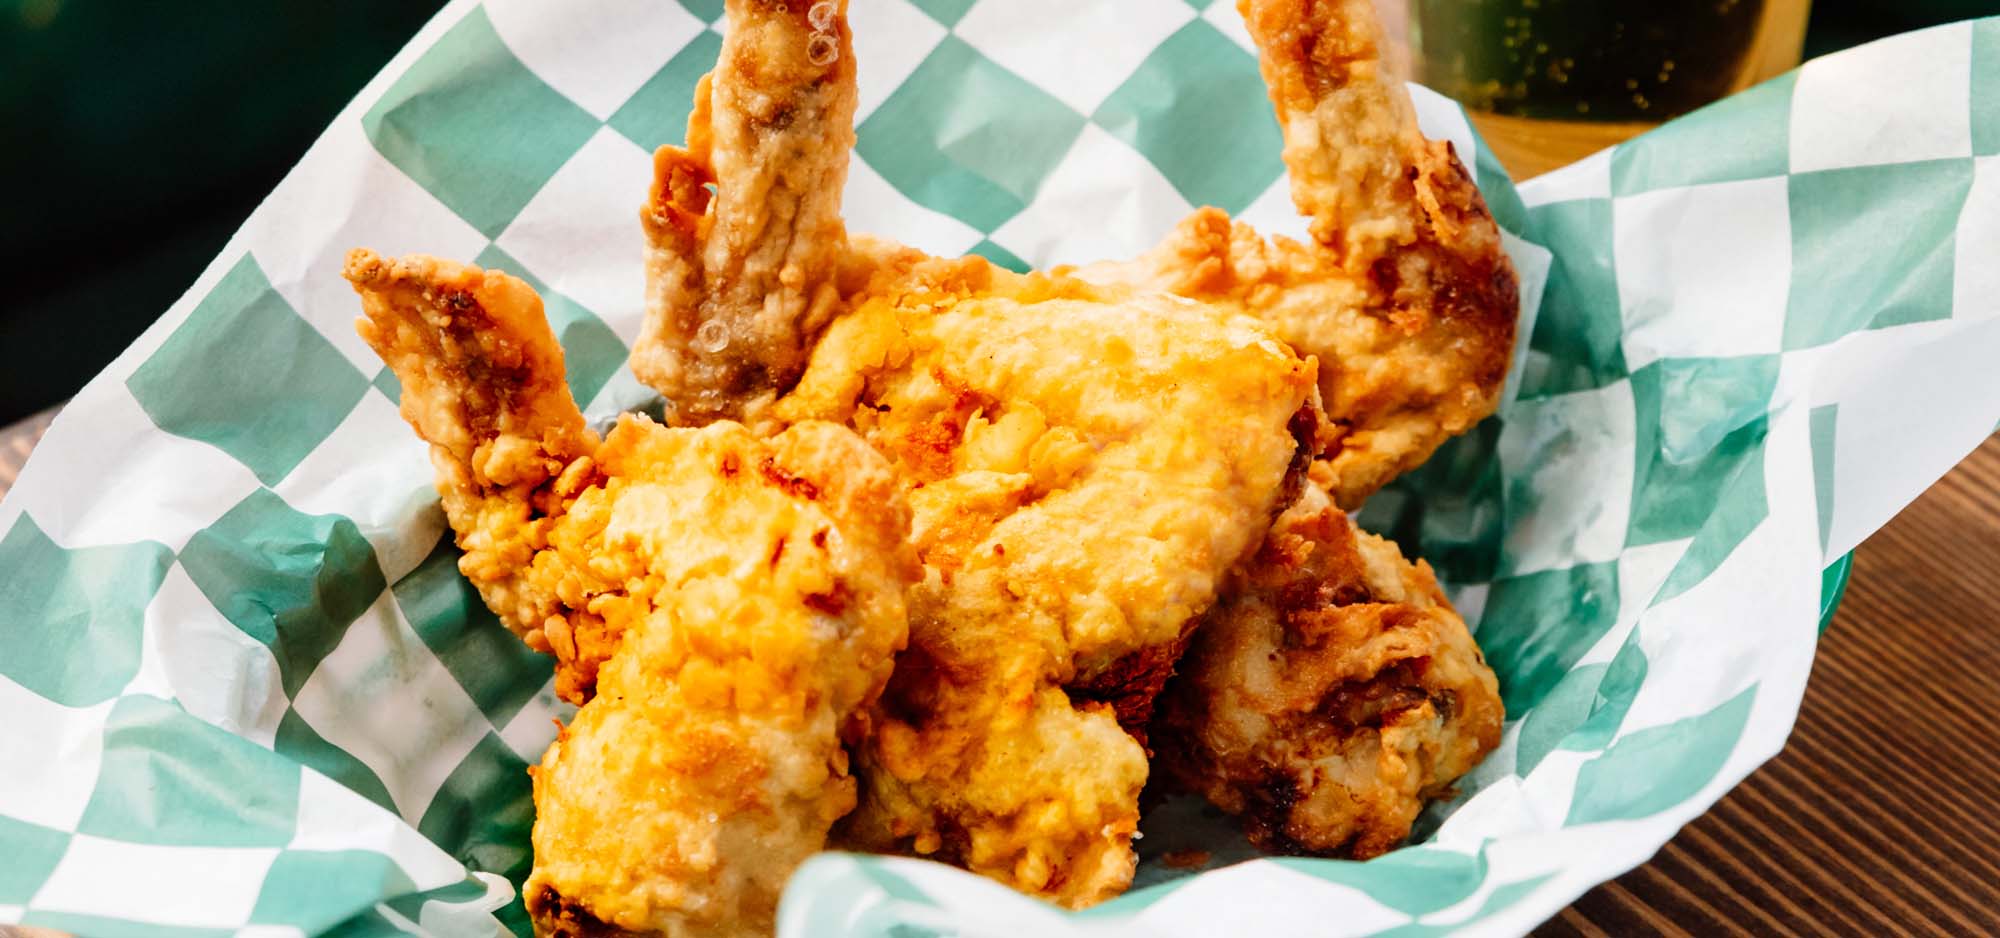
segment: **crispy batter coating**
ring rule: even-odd
[[[1134,261],[1093,264],[1075,272],[1086,279],[1173,292],[1253,314],[1266,321],[1302,355],[1318,356],[1321,392],[1331,424],[1329,451],[1334,499],[1349,508],[1493,411],[1510,361],[1518,302],[1516,278],[1484,201],[1448,142],[1424,139],[1405,89],[1381,64],[1380,30],[1369,0],[1240,0],[1284,136],[1294,204],[1310,221],[1311,244],[1263,236],[1211,206],[1192,213],[1156,248]]]
[[[804,422],[764,443],[733,422],[677,432],[628,416],[598,451],[608,483],[582,497],[572,512],[603,512],[602,541],[590,561],[632,585],[628,601],[646,605],[601,673],[598,692],[545,754],[535,778],[535,869],[525,889],[531,912],[551,934],[551,916],[580,907],[598,920],[636,932],[667,935],[763,935],[772,932],[778,896],[791,871],[823,845],[831,824],[854,807],[857,794],[840,737],[858,735],[857,711],[879,694],[905,636],[906,514],[888,467],[847,429]]]
[[[1178,675],[1164,694],[1153,730],[1159,753],[1156,765],[1168,778],[1242,819],[1252,841],[1265,850],[1368,858],[1385,852],[1402,842],[1427,799],[1441,796],[1500,742],[1503,712],[1496,681],[1463,622],[1448,604],[1427,564],[1406,562],[1394,544],[1359,530],[1315,488],[1281,516],[1254,557],[1235,574],[1230,593],[1206,614]]]
[[[391,262],[357,250],[347,266],[367,311],[360,330],[400,377],[406,418],[431,444],[447,514],[467,551],[464,568],[511,626],[529,625],[558,659],[567,695],[584,705],[543,758],[535,776],[535,868],[524,894],[542,934],[768,935],[783,882],[857,800],[842,740],[859,737],[862,714],[883,688],[908,627],[904,590],[917,571],[901,482],[878,454],[846,427],[806,421],[764,440],[734,422],[674,431],[637,417],[623,417],[601,445],[586,432],[562,382],[561,354],[531,290],[515,278],[419,256]]]
[[[846,244],[838,203],[854,138],[855,66],[843,0],[727,0],[729,26],[715,71],[700,82],[684,147],[664,146],[655,153],[656,179],[641,220],[647,233],[647,319],[630,361],[635,374],[674,404],[673,423],[698,424],[726,416],[754,422],[777,394],[793,385],[804,366],[811,342],[838,307],[831,279]]]
[[[635,371],[676,403],[680,419],[701,419],[721,393],[765,429],[808,418],[850,423],[891,459],[908,489],[926,579],[912,593],[912,643],[859,758],[867,794],[847,832],[858,845],[941,856],[1043,896],[1082,905],[1122,890],[1131,878],[1138,795],[1147,773],[1142,733],[1155,695],[1225,572],[1259,540],[1300,470],[1295,415],[1315,415],[1313,369],[1254,320],[1165,294],[1094,287],[1071,278],[1017,277],[975,258],[947,262],[866,238],[850,241],[836,224],[731,223],[730,206],[761,207],[767,178],[813,177],[813,217],[836,218],[853,90],[851,64],[800,78],[816,35],[837,35],[846,61],[844,7],[815,5],[802,28],[787,11],[748,1],[730,3],[731,37],[710,83],[698,90],[687,150],[662,149],[648,213],[654,319],[634,354]],[[741,313],[727,278],[690,275],[692,250],[711,263],[719,258],[797,258],[760,310],[786,305],[794,289],[832,289],[836,318],[813,347],[813,321],[788,319],[811,362],[794,389],[778,370],[740,387],[657,363],[688,360],[685,337]],[[728,166],[761,166],[764,176],[727,173]],[[671,329],[661,325],[687,309],[697,313]]]
[[[605,587],[578,555],[545,549],[568,502],[598,475],[592,458],[600,442],[586,427],[565,383],[562,356],[533,289],[512,276],[421,255],[389,260],[360,248],[346,258],[345,276],[360,293],[365,314],[356,328],[402,383],[401,414],[430,445],[443,507],[463,553],[459,567],[506,626],[533,648],[558,658],[557,690],[564,699],[581,704],[591,696],[598,667],[615,645],[616,629],[575,601],[586,590]]]
[[[1063,278],[1012,275],[975,258],[945,261],[872,243],[874,268],[849,313],[827,330],[799,387],[777,405],[780,418],[848,421],[891,460],[908,486],[924,580],[911,591],[911,636],[859,759],[865,795],[845,831],[858,846],[939,856],[1070,906],[1090,904],[1125,888],[1134,870],[1130,845],[1147,770],[1144,747],[1119,721],[1140,728],[1193,620],[1213,602],[1222,577],[1262,536],[1301,463],[1293,418],[1315,413],[1313,369],[1254,320],[1164,294],[1132,295]]]
[[[650,322],[634,353],[634,371],[667,396],[684,423],[735,413],[764,432],[807,418],[850,424],[889,459],[907,488],[924,579],[910,593],[911,637],[857,754],[863,801],[841,835],[859,847],[934,855],[1067,905],[1089,905],[1129,883],[1138,793],[1147,775],[1144,735],[1154,696],[1233,569],[1290,501],[1321,439],[1334,443],[1324,475],[1342,503],[1354,503],[1491,410],[1506,369],[1514,321],[1514,280],[1490,218],[1449,147],[1422,138],[1403,89],[1378,72],[1373,14],[1362,1],[1251,0],[1246,9],[1285,132],[1297,203],[1312,218],[1313,243],[1269,242],[1211,209],[1198,213],[1144,259],[1067,274],[1015,276],[976,258],[942,260],[844,231],[837,222],[854,90],[843,4],[785,5],[729,0],[730,36],[714,74],[699,87],[686,149],[662,148],[648,210]],[[1320,437],[1317,397],[1332,400],[1337,421]],[[1219,697],[1235,689],[1220,679],[1193,686]]]

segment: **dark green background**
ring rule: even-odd
[[[438,7],[428,0],[266,0],[262,2],[156,3],[106,0],[0,0],[0,178],[8,187],[0,212],[0,354],[0,425],[68,398],[183,292],[237,226],[307,148],[323,126]],[[1921,26],[2000,11],[2000,0],[1819,0],[1813,12],[1807,54],[1811,55]]]

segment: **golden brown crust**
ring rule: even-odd
[[[1148,733],[1157,698],[1176,669],[1203,617],[1197,616],[1186,621],[1175,640],[1153,644],[1126,654],[1098,673],[1081,677],[1065,686],[1066,693],[1080,706],[1093,703],[1111,706],[1120,726],[1152,754]],[[1308,472],[1320,450],[1318,438],[1324,418],[1315,397],[1293,414],[1286,427],[1296,446],[1277,495],[1271,501],[1273,523],[1283,509],[1295,503],[1308,483]]]
[[[918,574],[901,482],[879,455],[849,429],[808,420],[765,440],[732,422],[675,431],[627,414],[601,443],[586,430],[562,383],[561,355],[531,289],[507,276],[422,257],[390,261],[356,251],[347,268],[368,313],[359,328],[403,382],[404,415],[433,447],[441,495],[466,557],[461,566],[504,620],[558,658],[558,690],[582,707],[534,770],[535,866],[526,891],[531,914],[544,934],[757,935],[770,933],[782,884],[856,801],[843,738],[852,738],[889,677],[893,654],[907,639],[906,585]]]
[[[846,244],[838,204],[853,140],[854,62],[843,0],[728,0],[728,32],[714,73],[699,84],[685,147],[663,146],[655,155],[655,179],[642,219],[648,238],[648,316],[630,360],[636,375],[668,397],[676,424],[697,424],[724,417],[756,421],[772,400],[796,381],[814,338],[836,311],[838,298],[832,280]]]
[[[1314,474],[1337,504],[1350,508],[1493,410],[1511,357],[1517,302],[1515,279],[1489,212],[1448,144],[1423,139],[1403,88],[1380,66],[1379,31],[1367,0],[1241,0],[1283,131],[1295,205],[1310,219],[1311,244],[1262,237],[1213,209],[1198,210],[1146,259],[1096,269],[1101,280],[1149,283],[1258,314],[1301,352],[1317,355],[1330,430],[1325,462]],[[1319,492],[1308,492],[1281,520],[1202,625],[1155,724],[1162,771],[1244,819],[1254,841],[1275,850],[1370,857],[1401,842],[1421,807],[1497,745],[1502,715],[1493,676],[1424,564],[1407,565],[1392,545],[1361,533]]]
[[[1405,562],[1393,544],[1359,531],[1323,494],[1313,491],[1280,518],[1255,556],[1238,572],[1229,595],[1209,611],[1154,724],[1158,768],[1174,781],[1242,819],[1252,840],[1266,850],[1367,858],[1401,843],[1426,800],[1446,794],[1453,782],[1499,744],[1503,713],[1494,676],[1425,564]]]
[[[586,454],[594,444],[586,438],[581,416],[568,395],[560,349],[542,313],[540,301],[526,284],[511,276],[422,255],[387,260],[367,249],[356,249],[347,256],[344,275],[363,298],[364,317],[356,323],[358,332],[386,361],[423,376],[414,382],[402,405],[407,417],[424,422],[454,459],[471,463],[476,446],[503,434],[533,440],[560,461]]]
[[[1362,5],[1252,4],[1302,210],[1314,216],[1314,243],[1269,242],[1210,209],[1195,215],[1163,247],[1133,264],[1092,268],[1088,277],[1008,274],[977,258],[946,260],[796,219],[833,219],[850,136],[831,125],[852,102],[852,70],[794,71],[808,35],[782,7],[730,0],[731,37],[712,80],[700,85],[686,149],[662,149],[648,212],[650,321],[633,366],[692,422],[735,412],[764,430],[816,418],[852,425],[890,460],[909,492],[924,578],[911,592],[911,643],[859,741],[860,807],[843,827],[848,843],[947,858],[1031,893],[1082,906],[1121,890],[1132,875],[1138,792],[1147,773],[1142,744],[1118,724],[1138,721],[1224,579],[1300,488],[1302,454],[1328,443],[1329,477],[1343,501],[1356,501],[1491,409],[1511,346],[1513,278],[1481,202],[1447,147],[1422,140],[1401,90],[1372,72],[1372,14]],[[798,383],[758,341],[700,360],[692,345],[713,323],[752,324],[744,334],[789,337],[811,353]],[[1290,420],[1324,395],[1338,417],[1304,446]],[[759,216],[771,179],[810,176],[832,184],[778,192],[779,212]],[[836,5],[826,17],[847,60],[843,11]],[[844,597],[825,595],[819,608],[844,608]],[[800,150],[758,149],[786,137]]]
[[[855,785],[842,741],[882,689],[906,633],[905,585],[917,570],[907,543],[908,514],[897,481],[884,461],[849,430],[820,422],[801,423],[766,441],[727,421],[698,430],[670,430],[627,416],[598,451],[607,482],[580,497],[570,513],[594,533],[582,546],[593,569],[625,585],[623,595],[592,597],[590,609],[622,625],[619,648],[599,672],[598,690],[543,758],[535,777],[535,866],[528,894],[550,890],[597,921],[627,931],[668,935],[756,935],[770,932],[780,890],[794,868],[822,846],[831,824],[854,806]]]
[[[913,539],[927,571],[912,593],[912,635],[858,757],[865,791],[844,833],[857,846],[940,857],[1067,905],[1086,905],[1123,890],[1134,870],[1130,845],[1147,770],[1142,743],[1119,724],[1138,725],[1184,644],[1188,623],[1212,602],[1221,576],[1260,539],[1300,463],[1297,413],[1313,409],[1313,370],[1254,321],[1160,294],[1136,296],[1059,277],[1012,275],[976,259],[943,261],[885,248],[854,294],[855,310],[830,327],[799,386],[775,408],[781,419],[829,418],[851,423],[890,458],[911,488]]]
[[[1077,272],[1086,279],[1169,291],[1248,312],[1269,322],[1301,354],[1319,357],[1321,391],[1331,424],[1327,450],[1335,500],[1349,508],[1494,410],[1510,362],[1518,303],[1516,280],[1494,223],[1473,182],[1447,142],[1426,140],[1418,129],[1406,90],[1381,67],[1379,29],[1368,0],[1243,0],[1242,7],[1284,135],[1294,203],[1310,220],[1311,244],[1264,236],[1211,207],[1190,214],[1157,248],[1135,261],[1089,265]]]
[[[463,554],[459,567],[506,626],[535,649],[558,657],[558,693],[577,704],[590,698],[597,669],[617,642],[601,617],[565,605],[560,592],[577,573],[567,558],[544,555],[551,532],[577,493],[600,479],[594,458],[599,442],[586,427],[565,383],[562,353],[533,290],[517,278],[423,255],[388,260],[364,248],[348,254],[344,274],[361,296],[364,314],[356,329],[398,377],[401,387],[401,413],[431,446],[439,493]]]

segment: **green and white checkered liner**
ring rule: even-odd
[[[455,571],[423,448],[395,414],[396,384],[350,329],[358,305],[337,272],[350,245],[466,258],[524,275],[542,291],[569,355],[572,388],[597,420],[650,400],[621,365],[642,316],[639,223],[651,147],[678,139],[693,85],[719,48],[720,0],[604,0],[553,7],[531,0],[450,3],[334,123],[186,295],[67,408],[0,511],[0,919],[94,935],[485,935],[526,926],[512,889],[530,865],[528,765],[553,735],[549,664],[506,635]],[[1256,857],[1208,811],[1176,800],[1147,818],[1141,888],[1103,907],[1069,915],[933,863],[828,855],[802,869],[781,912],[786,936],[1087,934],[1514,935],[1652,852],[1785,741],[1814,652],[1819,574],[1978,443],[2000,412],[2000,19],[1910,34],[1831,57],[1515,191],[1450,102],[1418,92],[1423,121],[1472,160],[1524,278],[1523,347],[1502,412],[1368,506],[1363,518],[1433,560],[1478,628],[1512,716],[1502,749],[1421,826],[1422,843],[1366,864]],[[847,210],[852,225],[947,255],[974,251],[1015,267],[1131,255],[1204,202],[1295,235],[1273,122],[1233,5],[1175,0],[854,0],[862,105]],[[1193,845],[1232,865],[1189,876],[1152,858]]]

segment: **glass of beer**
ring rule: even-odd
[[[1486,142],[1516,179],[1528,178],[1629,138],[1660,123],[1786,71],[1799,62],[1810,0],[1380,0],[1391,43],[1390,62],[1404,62],[1411,77],[1463,103]]]

